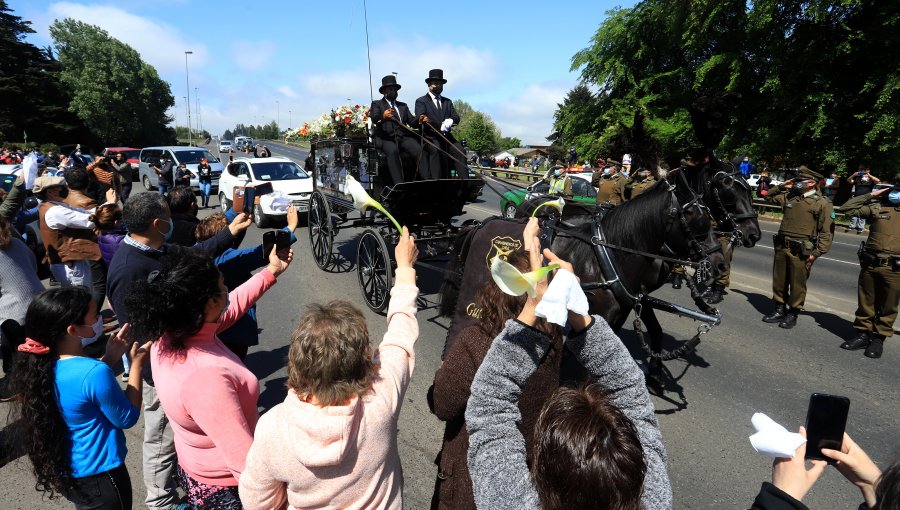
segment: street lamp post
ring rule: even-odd
[[[189,104],[186,96],[183,96],[183,99],[185,103],[185,105],[188,109],[189,111]],[[190,125],[188,125],[188,130],[190,134]],[[188,114],[189,116],[189,113]]]
[[[195,87],[195,95],[196,113],[198,118],[198,122],[197,126],[198,132],[202,133],[202,119],[199,98],[199,91],[198,87]]]
[[[276,102],[276,107],[277,111],[276,120],[276,128],[280,135],[280,103],[277,99]]]
[[[187,94],[186,99],[187,105],[188,127],[189,141],[189,145],[192,145],[192,124],[190,112],[190,106],[189,95],[190,89],[189,82],[188,59],[188,55],[192,54],[192,51],[185,51],[186,82]]]
[[[291,127],[293,126],[292,121],[292,112],[293,111],[289,110],[289,127]]]

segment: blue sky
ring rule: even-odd
[[[170,84],[177,103],[176,122],[186,125],[185,50],[194,52],[188,57],[192,116],[196,127],[196,102],[199,97],[202,126],[216,135],[238,123],[261,124],[277,119],[282,128],[299,125],[342,103],[369,104],[369,87],[363,0],[223,1],[176,0],[97,2],[89,0],[62,2],[39,0],[12,0],[7,2],[15,14],[29,20],[36,31],[28,40],[42,46],[51,45],[48,28],[54,19],[70,17],[94,24],[136,49]],[[424,80],[430,68],[443,68],[448,82],[443,93],[449,98],[464,100],[491,116],[506,136],[518,136],[525,143],[542,143],[550,130],[555,106],[578,81],[578,73],[569,71],[572,54],[585,47],[610,8],[623,2],[574,0],[557,4],[545,1],[492,2],[486,1],[427,2],[367,0],[374,95],[383,76],[396,71],[402,87],[399,100],[411,103],[425,92]]]

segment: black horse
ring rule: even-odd
[[[670,269],[670,262],[675,259],[703,268],[696,273],[700,283],[709,285],[726,267],[720,244],[714,233],[710,212],[678,171],[672,171],[668,178],[634,199],[611,209],[592,210],[567,202],[562,219],[543,217],[543,241],[549,241],[551,251],[572,263],[588,297],[591,313],[601,315],[615,330],[619,330],[633,310],[641,310],[646,296],[663,285]],[[462,232],[454,246],[441,294],[441,311],[446,316],[455,311],[460,318],[458,302],[462,272],[476,228]],[[656,390],[661,390],[662,369],[659,358],[651,358],[649,380]],[[535,198],[522,204],[522,212],[531,212],[547,198]],[[521,220],[493,219],[517,225],[519,236],[523,227]],[[661,337],[652,344],[652,351],[662,351]],[[554,211],[545,207],[539,212]]]

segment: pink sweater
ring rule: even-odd
[[[188,475],[200,482],[220,486],[236,486],[243,470],[258,419],[257,402],[259,391],[259,381],[230,350],[215,335],[235,323],[277,279],[265,268],[229,294],[230,304],[219,323],[206,323],[201,330],[186,341],[187,349],[183,356],[175,355],[162,356],[155,342],[151,351],[151,365],[157,393],[165,413],[172,423],[178,462]]]
[[[240,484],[240,496],[245,510],[267,510],[291,508],[304,509],[402,509],[403,476],[397,446],[397,422],[403,397],[414,368],[414,344],[418,336],[415,305],[418,291],[415,285],[415,270],[401,267],[397,272],[388,311],[388,329],[374,356],[380,367],[371,392],[342,406],[319,407],[303,401],[291,390],[284,402],[274,407],[260,419]]]

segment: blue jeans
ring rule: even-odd
[[[849,229],[855,229],[860,232],[861,232],[865,229],[866,219],[865,217],[859,217],[855,216],[851,217],[851,221]]]
[[[205,201],[208,201],[211,191],[211,182],[200,182],[199,185],[201,195]]]
[[[172,185],[170,184],[159,182],[158,185],[158,192],[161,194],[166,194],[170,191],[172,190]]]

